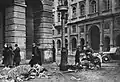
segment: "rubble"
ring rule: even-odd
[[[46,74],[48,74],[47,71],[48,70],[43,67],[37,64],[32,67],[29,66],[31,65],[21,65],[14,68],[8,68],[10,69],[6,68],[3,68],[1,71],[0,75],[0,79],[2,79],[2,82],[21,82],[27,80],[38,78],[47,78],[48,80],[49,76]]]

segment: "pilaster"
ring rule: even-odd
[[[21,53],[21,59],[25,59],[26,55],[25,57],[26,53],[26,24],[25,9],[26,5],[25,7],[25,1],[23,0],[18,0],[20,1],[14,0],[14,1],[13,5],[12,5],[5,9],[5,43],[11,44],[13,46],[16,44],[18,44],[21,50],[20,55]],[[21,2],[22,1],[24,2]]]
[[[110,47],[113,47],[113,30],[114,24],[114,20],[112,19],[110,23],[111,23],[110,26]]]
[[[100,26],[100,52],[104,51],[103,50],[103,44],[104,32],[104,21],[101,21]]]

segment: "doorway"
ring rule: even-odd
[[[93,50],[98,51],[99,51],[100,41],[100,32],[99,28],[95,25],[94,25],[90,28],[89,32],[90,44],[90,45]]]

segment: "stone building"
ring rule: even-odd
[[[16,42],[19,46],[21,50],[21,55],[22,59],[30,58],[32,54],[32,43],[35,42],[39,47],[41,49],[44,51],[52,48],[52,25],[53,21],[52,16],[52,0],[4,0],[0,2],[0,53],[2,54],[3,45],[6,43],[7,43],[13,46]],[[49,51],[51,51],[50,49]]]
[[[67,23],[66,21],[65,32],[65,38],[66,36],[65,43],[67,48],[69,52],[69,55],[75,54],[75,51],[78,45],[82,45],[87,46],[85,45],[90,45],[93,50],[97,52],[100,51],[109,51],[111,47],[115,47],[116,46],[120,47],[120,0],[68,0],[68,11],[66,15],[67,17],[68,15],[68,20],[66,17]],[[61,40],[61,17],[60,12],[57,11],[57,7],[59,4],[60,0],[55,0],[54,9],[54,20],[55,20],[53,32],[54,36],[54,42],[57,49],[57,54],[61,53],[60,52],[61,44],[62,41]]]

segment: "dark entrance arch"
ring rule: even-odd
[[[116,41],[116,46],[120,47],[120,33],[118,36],[117,34]]]
[[[95,25],[91,27],[89,31],[90,45],[93,50],[98,51],[99,51],[100,39],[100,33],[99,28]]]
[[[104,45],[105,51],[109,51],[110,49],[110,37],[108,36],[106,36],[104,41]]]
[[[37,43],[39,42],[37,41],[40,37],[39,33],[40,34],[38,31],[38,28],[40,24],[41,18],[40,20],[41,16],[42,12],[41,12],[43,9],[42,5],[43,6],[41,1],[39,0],[34,0],[36,1],[30,0],[26,0],[26,6],[27,4],[26,11],[26,55],[27,53],[26,57],[27,59],[31,58],[32,54],[32,43],[36,43],[38,45]]]
[[[72,51],[75,51],[77,47],[77,42],[76,38],[73,38],[72,41]]]
[[[84,48],[85,41],[84,38],[81,38],[80,44],[82,49]]]

